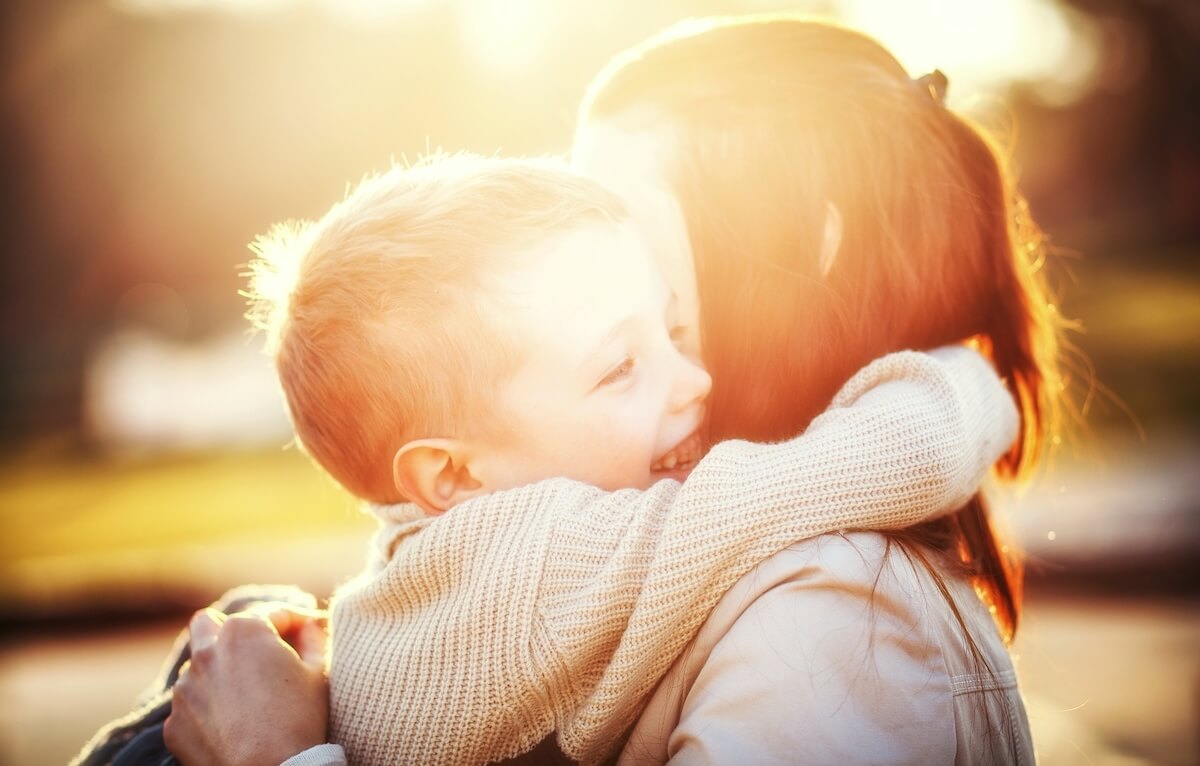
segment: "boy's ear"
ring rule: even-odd
[[[827,277],[831,270],[839,251],[843,235],[843,220],[839,209],[830,201],[827,205],[827,210],[819,258],[819,269],[822,277]]]
[[[456,439],[419,439],[406,444],[397,451],[393,459],[393,478],[396,488],[407,498],[421,507],[427,514],[438,515],[461,502],[485,492],[484,485],[471,474],[466,446]]]

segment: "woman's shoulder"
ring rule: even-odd
[[[759,563],[725,594],[700,630],[695,647],[703,654],[745,623],[787,622],[793,635],[821,636],[844,628],[846,634],[865,639],[868,645],[891,641],[923,648],[917,654],[932,667],[955,676],[974,666],[980,653],[994,669],[1011,670],[1011,662],[987,606],[979,599],[968,576],[945,565],[930,551],[917,552],[908,544],[881,532],[847,532],[825,535],[792,545]],[[857,641],[838,644],[849,651]]]
[[[694,661],[706,654],[739,625],[765,620],[792,622],[791,633],[827,629],[834,614],[845,616],[847,621],[877,631],[888,624],[920,640],[933,640],[928,630],[942,620],[929,621],[931,609],[940,610],[941,593],[927,573],[920,572],[900,543],[879,532],[845,532],[822,535],[790,546],[761,561],[726,592],[703,625],[692,647]],[[887,620],[862,621],[863,614],[887,615]]]
[[[849,532],[821,536],[789,547],[764,560],[730,589],[654,694],[623,755],[623,763],[665,762],[672,757],[699,763],[710,762],[953,762],[957,753],[1030,752],[1028,729],[1011,664],[987,609],[976,596],[967,577],[948,569],[932,571],[901,541],[880,533]],[[1006,728],[981,725],[980,721],[1011,722]]]
[[[786,618],[805,623],[798,627],[805,632],[829,632],[834,614],[845,616],[847,631],[867,638],[870,645],[892,642],[908,645],[910,657],[920,656],[931,668],[951,679],[956,688],[973,685],[981,664],[990,670],[983,675],[989,683],[1015,688],[1016,679],[1009,654],[987,605],[979,598],[969,577],[929,550],[920,551],[883,532],[850,532],[813,538],[780,551],[742,579],[726,594],[737,612],[722,602],[704,629],[723,634],[732,631],[738,619],[750,612],[757,620]],[[728,611],[722,618],[721,605]]]
[[[862,586],[877,594],[914,595],[924,591],[928,585],[917,561],[905,545],[886,533],[866,531],[848,531],[822,535],[791,545],[759,563],[738,585],[748,592],[764,593],[773,585],[787,581],[802,581],[810,587],[840,587],[856,593]]]
[[[655,693],[626,750],[627,757],[662,743],[661,762],[676,754],[684,760],[694,752],[721,752],[714,762],[737,762],[736,754],[755,753],[754,762],[791,762],[800,754],[812,762],[887,761],[904,747],[895,731],[919,733],[922,757],[934,753],[928,762],[952,761],[955,746],[953,684],[942,658],[935,622],[926,621],[927,592],[922,581],[914,576],[898,543],[884,534],[850,532],[820,536],[789,547],[764,560],[726,593],[687,650]]]

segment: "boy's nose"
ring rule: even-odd
[[[712,378],[706,370],[682,354],[677,354],[676,362],[681,368],[677,370],[675,392],[675,404],[678,409],[682,409],[706,398],[712,387]]]

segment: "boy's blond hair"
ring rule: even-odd
[[[268,351],[273,355],[297,438],[312,458],[355,496],[385,504],[402,499],[392,479],[392,457],[403,444],[415,438],[460,435],[493,421],[490,393],[519,360],[514,340],[496,326],[496,302],[488,290],[524,251],[547,237],[590,222],[617,222],[625,216],[617,197],[555,160],[503,159],[458,155],[431,157],[412,167],[396,167],[367,179],[316,223],[281,223],[250,246],[257,255],[249,274],[252,324],[268,331]]]

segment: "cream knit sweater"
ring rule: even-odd
[[[876,361],[855,376],[801,437],[774,445],[729,441],[714,447],[682,485],[667,479],[644,491],[607,492],[561,478],[470,500],[433,519],[408,504],[376,508],[382,522],[366,572],[340,589],[332,605],[331,734],[353,764],[482,764],[523,753],[555,731],[563,753],[588,765],[612,757],[656,685],[729,587],[758,562],[800,539],[847,528],[900,528],[963,505],[1016,435],[1017,413],[1007,392],[987,363],[971,350],[955,347],[928,354],[902,352]]]

